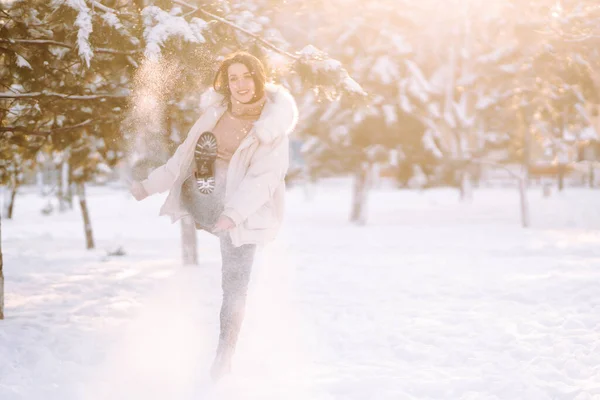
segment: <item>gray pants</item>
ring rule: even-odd
[[[219,172],[219,179],[213,192],[209,194],[201,194],[197,188],[195,178],[191,177],[184,181],[181,192],[181,201],[183,206],[190,214],[194,218],[197,228],[210,232],[223,211],[225,194],[225,183],[224,172]]]
[[[219,352],[225,352],[231,354],[235,348],[244,316],[244,311],[248,286],[257,245],[245,245],[238,247],[234,247],[228,233],[214,234],[212,228],[223,211],[223,200],[225,196],[225,184],[227,167],[221,165],[216,168],[216,188],[211,194],[201,194],[197,189],[195,181],[192,176],[184,182],[182,189],[182,204],[194,218],[197,228],[208,232],[219,237],[222,260],[222,285],[223,297],[220,315],[220,321]]]
[[[256,245],[251,244],[234,247],[228,234],[219,235],[222,260],[222,285],[223,297],[220,315],[220,322],[219,351],[233,352],[236,346],[243,319],[247,293],[253,263],[256,250]]]

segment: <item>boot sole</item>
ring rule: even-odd
[[[196,176],[195,176],[198,190],[203,194],[209,194],[213,192],[215,187],[214,165],[217,155],[217,143],[216,138],[213,133],[208,131],[201,134],[196,145],[195,150]]]

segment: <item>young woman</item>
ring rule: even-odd
[[[160,215],[169,215],[173,223],[185,215],[192,215],[198,228],[219,236],[222,260],[222,283],[223,297],[220,315],[220,335],[216,356],[211,369],[211,376],[216,379],[229,372],[244,314],[246,295],[256,247],[274,239],[282,222],[285,190],[284,179],[289,165],[289,152],[288,135],[297,124],[298,112],[294,99],[283,87],[267,83],[264,68],[257,58],[245,52],[237,52],[226,58],[221,64],[214,78],[213,87],[202,96],[204,112],[190,130],[187,137],[166,164],[152,171],[146,180],[132,183],[130,191],[138,201],[152,194],[170,191],[160,211]],[[213,136],[205,132],[212,132],[217,142],[216,156],[210,166],[214,175],[214,183],[210,189],[206,191],[206,180],[198,176],[206,163],[198,158],[206,155],[206,138]]]

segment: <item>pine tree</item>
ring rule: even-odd
[[[77,185],[85,228],[87,247],[93,247],[93,238],[85,198],[84,184],[109,171],[121,161],[132,155],[138,173],[166,160],[199,113],[199,95],[207,86],[215,64],[225,52],[240,49],[250,50],[265,59],[277,59],[280,67],[304,80],[317,81],[322,89],[361,97],[366,94],[338,62],[323,57],[319,51],[309,46],[295,53],[262,13],[268,14],[273,2],[221,2],[197,5],[178,0],[153,2],[142,0],[131,2],[84,0],[22,1],[16,0],[1,11],[0,43],[2,68],[0,74],[4,86],[0,95],[0,152],[2,162],[1,179],[5,182],[17,173],[17,167],[32,167],[41,151],[67,167],[69,180],[64,186]],[[156,107],[162,110],[149,125],[140,116]],[[146,147],[134,148],[147,138]],[[149,67],[151,80],[145,79]],[[152,85],[163,78],[162,85]],[[167,70],[169,76],[159,75]]]

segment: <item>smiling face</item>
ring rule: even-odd
[[[234,63],[228,67],[228,81],[232,99],[242,103],[249,103],[254,99],[256,92],[255,82],[251,73],[245,64],[239,63]]]

